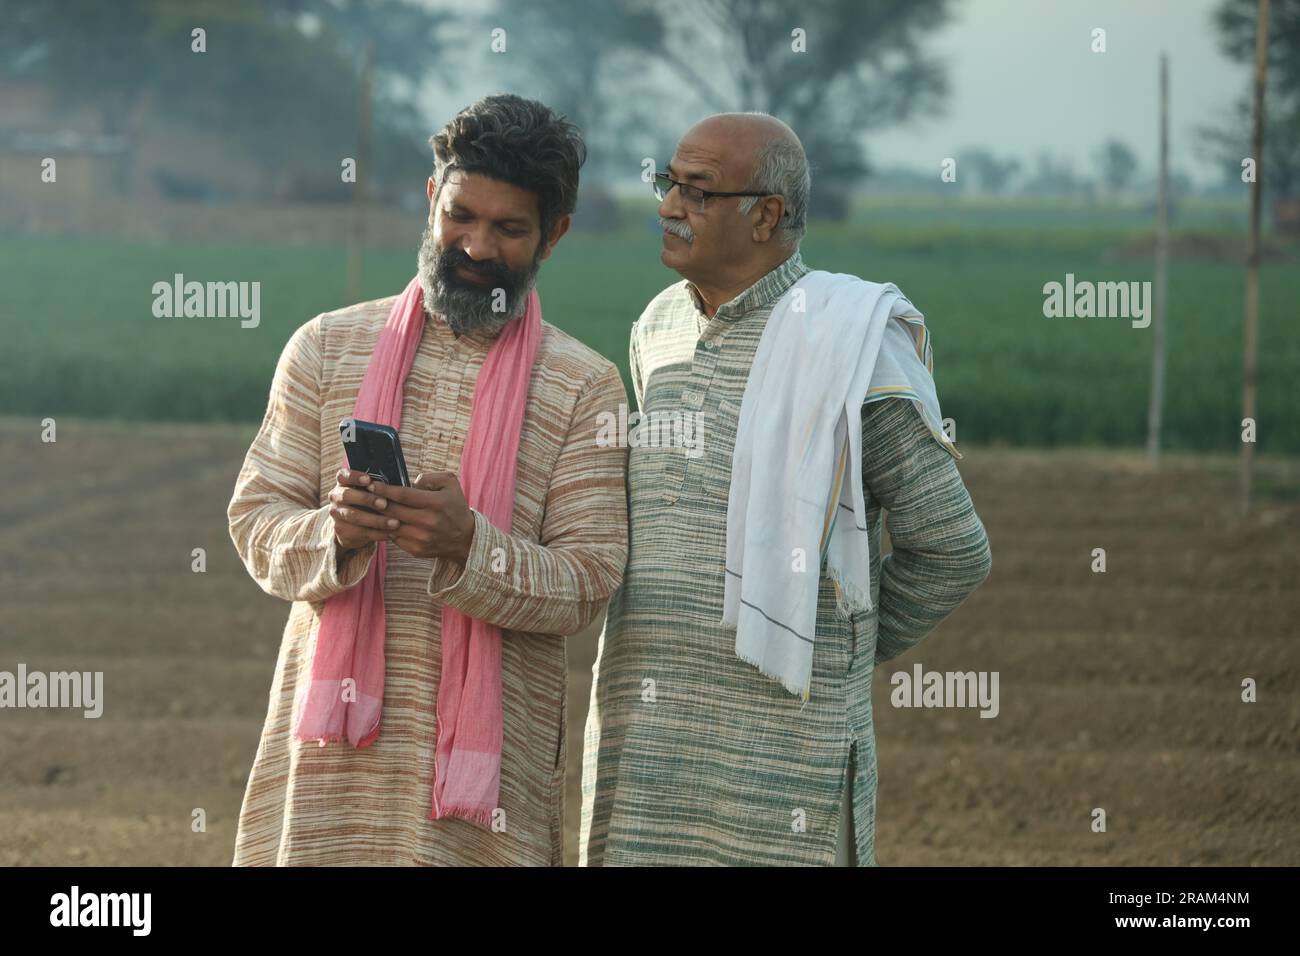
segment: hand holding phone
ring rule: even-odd
[[[364,548],[376,541],[395,541],[401,522],[386,514],[389,499],[375,489],[384,487],[363,472],[341,468],[336,477],[336,485],[329,495],[331,517],[334,523],[335,539],[339,547],[339,561],[344,561],[347,553]]]
[[[376,481],[402,487],[410,487],[405,462],[397,432],[389,426],[349,418],[340,422],[339,428],[349,469],[339,471],[336,488],[329,495],[332,506],[330,512],[335,524],[335,539],[342,548],[349,551],[365,547],[372,542],[394,539],[399,522],[386,516],[377,502],[386,500],[373,495],[368,486]]]
[[[374,478],[389,484],[410,487],[410,482],[397,431],[389,426],[350,418],[339,422],[340,435],[350,469],[368,474]]]

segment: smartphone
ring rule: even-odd
[[[365,472],[375,478],[388,484],[411,487],[398,435],[395,429],[385,425],[354,419],[344,419],[339,426],[349,469]]]

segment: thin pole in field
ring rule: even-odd
[[[1160,107],[1158,193],[1155,250],[1154,318],[1151,386],[1148,411],[1147,452],[1152,465],[1158,465],[1161,437],[1166,357],[1165,330],[1167,291],[1168,223],[1168,57],[1162,51],[1159,63],[1159,95]]]
[[[1250,191],[1250,220],[1247,261],[1244,327],[1243,386],[1243,419],[1256,419],[1261,196],[1263,153],[1265,91],[1269,18],[1269,0],[1259,0],[1255,58],[1252,152],[1255,164],[1255,174]],[[1243,514],[1249,512],[1252,496],[1255,441],[1243,441],[1241,463],[1241,506]]]

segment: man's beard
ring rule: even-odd
[[[498,262],[473,260],[460,248],[440,248],[434,238],[432,222],[424,231],[418,258],[418,274],[426,310],[441,316],[457,335],[477,331],[497,332],[508,322],[522,314],[539,270],[543,248],[540,242],[532,263],[526,271],[515,271]],[[481,284],[465,278],[457,271],[461,266],[487,279]]]

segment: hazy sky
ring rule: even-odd
[[[938,174],[942,159],[979,146],[1020,159],[1024,173],[1032,170],[1042,150],[1071,161],[1075,172],[1093,176],[1097,149],[1107,138],[1119,138],[1138,154],[1144,177],[1153,173],[1157,153],[1158,57],[1162,50],[1169,54],[1171,87],[1171,165],[1203,184],[1220,180],[1221,172],[1197,153],[1197,125],[1222,125],[1248,84],[1249,66],[1228,61],[1218,49],[1210,13],[1219,0],[954,0],[950,23],[923,39],[927,49],[947,62],[950,85],[946,114],[884,129],[865,138],[874,165],[901,165]],[[431,83],[425,105],[433,129],[477,97],[499,88],[486,57],[479,68],[464,70],[459,83]],[[1092,30],[1106,29],[1106,53],[1092,53]],[[430,6],[457,7],[465,0],[420,0]],[[486,45],[486,35],[476,35],[471,42]],[[808,37],[810,54],[815,50],[816,37]],[[707,72],[708,62],[695,64]]]
[[[1042,149],[1071,158],[1077,171],[1091,173],[1096,146],[1113,135],[1135,150],[1145,171],[1153,170],[1157,154],[1158,56],[1163,49],[1170,58],[1170,163],[1201,181],[1218,180],[1218,171],[1195,154],[1195,126],[1204,123],[1219,124],[1248,86],[1250,68],[1227,60],[1219,51],[1211,17],[1216,0],[958,0],[952,21],[928,40],[927,48],[947,60],[951,87],[947,115],[887,130],[869,141],[871,156],[879,164],[933,165],[967,146],[977,145],[1017,156],[1029,168]],[[1091,33],[1095,27],[1105,28],[1107,53],[1091,52]]]

